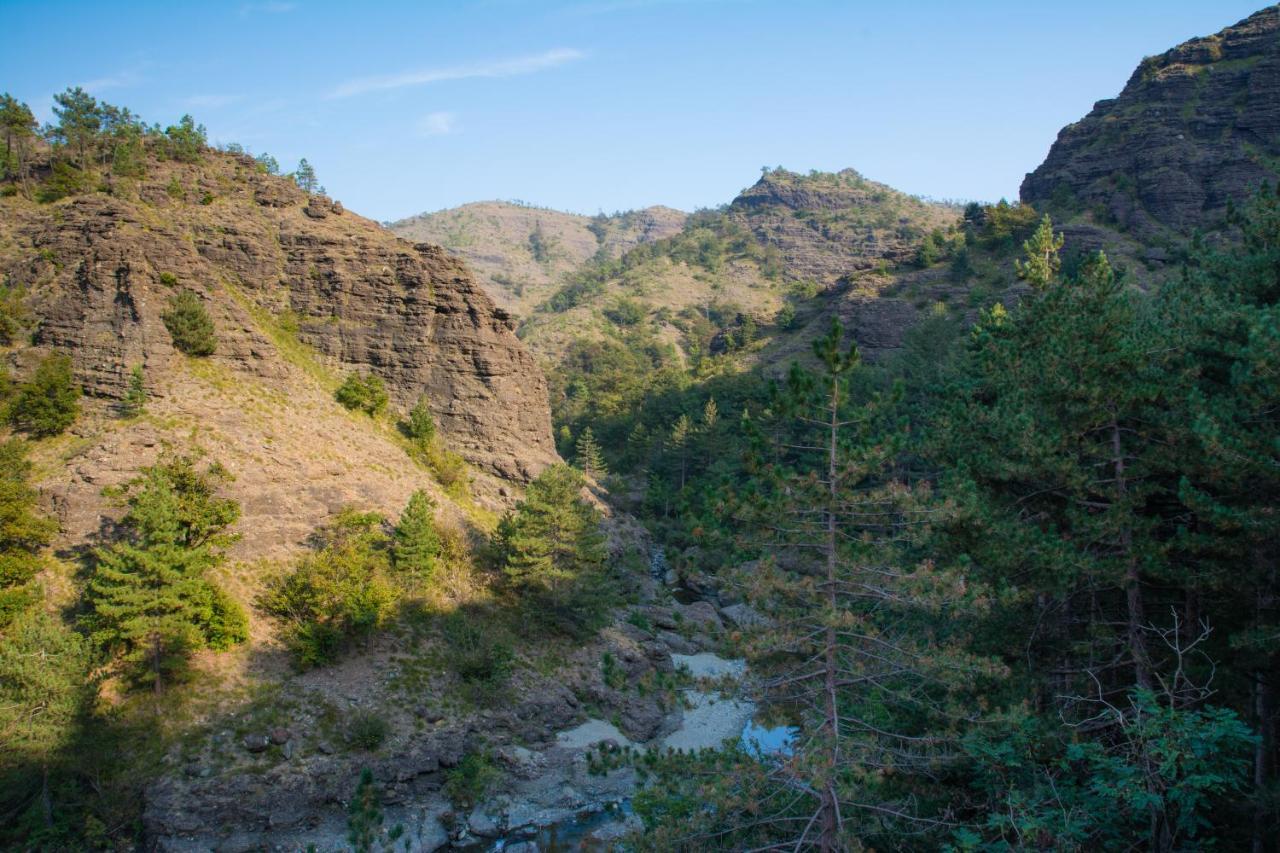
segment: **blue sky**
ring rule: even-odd
[[[0,57],[0,90],[9,90],[47,119],[52,93],[74,84],[166,125],[188,111],[208,127],[211,139],[271,153],[288,169],[307,156],[331,194],[367,217],[391,219],[481,199],[507,198],[589,213],[661,204],[687,209],[727,202],[768,164],[799,170],[850,168],[906,191],[941,198],[992,200],[1015,196],[1022,176],[1041,161],[1060,127],[1085,115],[1095,100],[1116,95],[1141,57],[1232,24],[1260,7],[1262,0],[1111,0],[1107,2],[833,2],[817,0],[471,0],[376,3],[264,0],[225,2],[0,2],[7,35]]]

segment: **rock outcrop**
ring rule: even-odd
[[[1213,36],[1193,39],[1162,54],[1144,59],[1117,98],[1099,101],[1088,116],[1062,130],[1043,164],[1027,176],[1021,188],[1022,201],[1052,210],[1059,219],[1087,211],[1099,222],[1120,227],[1145,240],[1211,226],[1222,217],[1229,201],[1246,199],[1264,181],[1275,182],[1280,173],[1280,7],[1272,6]]]
[[[793,280],[809,280],[829,284],[858,271],[872,269],[881,264],[898,264],[912,260],[922,237],[934,229],[945,229],[959,218],[956,209],[924,201],[865,178],[851,168],[835,173],[800,174],[777,169],[766,172],[755,184],[739,194],[728,208],[728,215],[748,227],[762,243],[779,249],[785,276]]]
[[[394,403],[405,409],[425,394],[448,443],[476,466],[504,479],[526,480],[555,458],[543,375],[513,333],[510,318],[483,293],[464,266],[436,246],[408,244],[326,198],[306,195],[288,180],[259,172],[250,158],[209,152],[200,164],[154,163],[146,180],[114,183],[109,192],[81,194],[44,206],[14,196],[0,203],[0,277],[27,290],[39,321],[33,342],[40,348],[65,350],[73,356],[77,377],[91,395],[120,398],[132,366],[142,364],[151,377],[176,368],[185,358],[174,350],[162,319],[173,293],[190,288],[202,297],[218,328],[219,344],[212,362],[265,379],[283,378],[283,361],[305,349],[335,376],[359,370],[383,377]]]

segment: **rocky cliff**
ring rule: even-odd
[[[1020,191],[1023,201],[1051,210],[1059,220],[1083,213],[1097,222],[1120,227],[1145,240],[1211,226],[1220,219],[1229,201],[1247,198],[1263,180],[1275,181],[1280,174],[1280,7],[1272,6],[1212,36],[1193,39],[1160,55],[1144,59],[1117,98],[1099,101],[1087,116],[1062,130],[1043,164],[1027,176]]]
[[[325,198],[307,195],[285,179],[261,173],[248,157],[209,152],[200,164],[152,163],[146,179],[114,183],[46,205],[14,195],[0,201],[0,278],[27,291],[38,321],[33,338],[36,348],[65,350],[73,356],[77,377],[91,396],[119,398],[132,366],[141,364],[157,390],[189,361],[175,350],[161,319],[174,292],[191,288],[204,300],[218,328],[219,346],[210,364],[288,389],[287,355],[293,348],[308,351],[334,378],[356,370],[382,376],[395,404],[405,409],[425,394],[448,443],[477,467],[504,479],[525,480],[554,458],[544,378],[513,333],[509,317],[482,292],[463,265],[435,246],[409,244]]]

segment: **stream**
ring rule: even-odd
[[[631,741],[612,724],[595,718],[559,733],[553,750],[574,754],[575,763],[592,747],[605,741],[642,750],[647,748],[689,750],[718,747],[736,737],[745,749],[761,756],[788,752],[795,732],[788,726],[766,726],[755,720],[756,706],[750,701],[694,687],[684,690],[685,706],[679,728],[664,737],[642,744]],[[627,777],[623,785],[613,788],[613,798],[558,816],[556,810],[544,811],[528,823],[494,840],[463,848],[476,851],[503,851],[507,853],[544,853],[548,851],[603,850],[639,825],[629,802],[636,785],[634,777]],[[721,680],[728,676],[740,681],[747,673],[745,662],[706,653],[672,656],[673,663],[697,679]]]

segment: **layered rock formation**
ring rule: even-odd
[[[855,169],[805,175],[778,169],[766,172],[754,185],[740,193],[728,208],[729,216],[747,226],[762,243],[779,248],[786,277],[832,283],[857,271],[871,269],[882,263],[897,264],[912,260],[922,237],[935,228],[946,228],[958,219],[958,211],[947,206],[932,204],[864,178]]]
[[[1274,182],[1280,174],[1280,7],[1272,6],[1215,35],[1191,40],[1141,63],[1117,98],[1099,101],[1088,116],[1062,130],[1043,164],[1027,176],[1021,188],[1022,201],[1052,210],[1059,219],[1084,211],[1100,222],[1125,228],[1142,240],[1211,226],[1221,218],[1229,201],[1247,198],[1264,180]]]
[[[506,479],[526,480],[554,458],[543,375],[512,332],[510,319],[475,284],[465,267],[435,246],[409,244],[325,198],[307,196],[285,179],[260,173],[249,158],[210,152],[200,164],[155,163],[144,181],[114,184],[109,193],[80,194],[46,206],[14,196],[0,203],[0,276],[28,291],[39,322],[33,341],[40,348],[65,350],[73,356],[77,377],[92,396],[121,397],[131,367],[141,363],[153,380],[183,364],[161,320],[171,297],[180,288],[199,293],[219,328],[219,346],[211,361],[265,379],[284,380],[281,353],[298,346],[319,353],[322,364],[335,375],[364,370],[383,377],[394,402],[404,409],[425,394],[448,443],[478,467]]]

